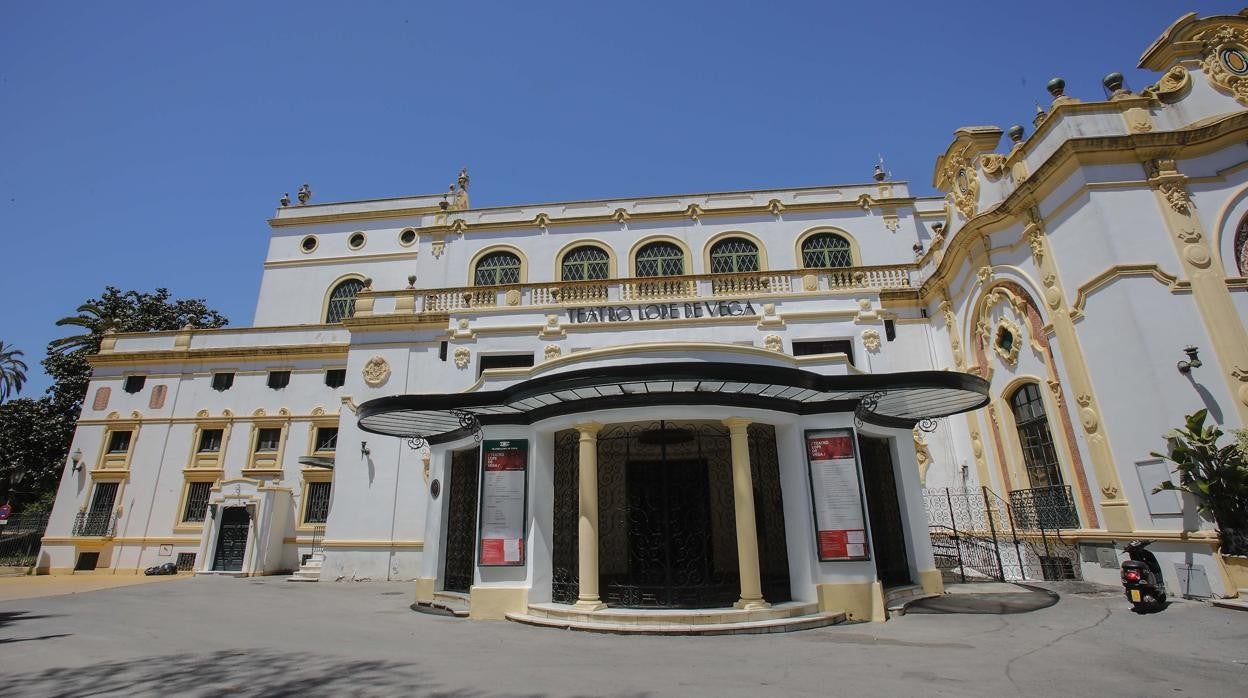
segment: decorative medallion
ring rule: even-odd
[[[950,194],[955,206],[964,218],[971,218],[976,214],[979,189],[979,179],[967,155],[970,146],[964,148],[954,157],[950,159],[944,170],[947,180],[952,183]]]
[[[1220,90],[1228,93],[1242,104],[1248,106],[1248,29],[1223,25],[1198,34],[1195,38],[1204,42],[1205,49],[1202,68],[1211,84]]]
[[[520,304],[521,298],[521,293],[519,289],[509,289],[505,295],[505,301],[508,306],[516,306]]]
[[[992,344],[995,351],[1008,366],[1016,366],[1022,341],[1022,336],[1018,326],[1007,318],[1002,318],[998,321]]]
[[[468,347],[457,347],[454,353],[454,361],[457,368],[462,369],[466,368],[469,364],[470,358],[470,352]]]
[[[814,291],[818,289],[818,277],[813,274],[807,274],[802,277],[803,290],[808,291]]]
[[[1190,211],[1191,200],[1187,191],[1181,182],[1170,181],[1159,184],[1159,189],[1172,209],[1183,215],[1188,215]]]
[[[430,494],[433,499],[437,499],[439,497],[441,490],[441,485],[440,480],[434,479],[430,485]]]
[[[365,383],[371,387],[378,387],[386,383],[391,374],[391,370],[387,361],[382,356],[375,356],[366,361],[362,369],[362,373]]]
[[[764,340],[764,348],[770,351],[777,352],[781,352],[783,348],[781,336],[774,334],[768,334]]]
[[[561,356],[561,349],[559,345],[551,343],[547,345],[544,350],[544,354],[545,360],[551,360]]]
[[[862,340],[865,347],[868,351],[873,353],[878,352],[881,346],[881,338],[877,329],[867,329],[862,332]]]
[[[1165,102],[1170,102],[1188,87],[1190,83],[1190,75],[1184,67],[1176,65],[1170,68],[1157,83],[1144,90],[1145,94],[1150,94]]]

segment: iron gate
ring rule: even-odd
[[[49,512],[37,512],[16,515],[9,518],[6,524],[0,526],[0,567],[30,567],[35,564],[41,544],[41,540],[47,527]]]
[[[1062,539],[1060,528],[1050,526],[1055,522],[1069,523],[1069,517],[1059,512],[1036,511],[1034,505],[1021,515],[1011,504],[986,487],[973,488],[932,488],[924,490],[924,502],[936,567],[944,574],[960,582],[1045,580],[1049,581],[1081,579],[1078,544]]]

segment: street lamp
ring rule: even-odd
[[[82,469],[81,463],[83,455],[80,448],[76,448],[71,455],[71,472],[76,473]]]

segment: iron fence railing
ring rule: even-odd
[[[113,537],[116,525],[116,516],[114,512],[79,512],[75,517],[72,534],[76,536],[107,537]]]
[[[1054,486],[1014,490],[1009,493],[1011,507],[1014,513],[1016,525],[1023,530],[1055,530],[1079,527],[1079,519],[1070,485]]]
[[[47,512],[13,515],[0,528],[0,566],[9,567],[28,567],[33,565],[40,549],[42,536],[46,529],[49,515]]]

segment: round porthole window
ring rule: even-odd
[[[400,233],[399,240],[403,246],[409,246],[415,243],[416,239],[416,231],[409,229],[405,229]]]
[[[318,241],[316,237],[310,235],[303,238],[300,244],[301,249],[305,253],[313,252],[318,247]]]
[[[1221,53],[1221,58],[1224,65],[1232,74],[1241,75],[1248,74],[1248,54],[1241,48],[1235,46],[1225,47]]]
[[[366,241],[366,236],[361,232],[352,233],[348,240],[348,245],[353,250],[362,248]]]

